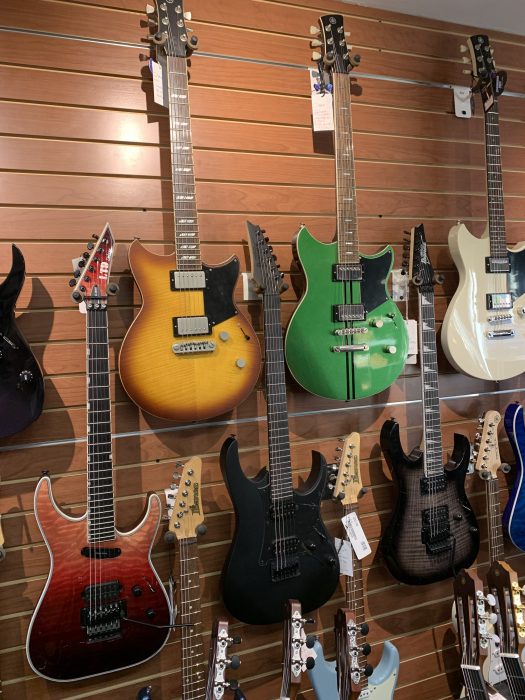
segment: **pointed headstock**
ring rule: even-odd
[[[238,636],[232,638],[229,634],[229,624],[227,620],[220,618],[214,620],[210,642],[208,674],[207,690],[206,695],[207,700],[223,700],[227,689],[235,690],[239,687],[237,681],[232,680],[228,681],[225,674],[228,669],[236,670],[241,665],[240,657],[236,655],[228,656],[229,649],[232,645],[241,643],[242,639]]]
[[[149,17],[149,24],[156,27],[156,31],[149,36],[156,49],[157,59],[160,63],[165,56],[186,58],[197,49],[198,41],[194,35],[190,36],[191,30],[186,27],[186,20],[191,20],[191,12],[184,12],[183,0],[156,0],[156,7],[147,4],[146,11]]]
[[[473,81],[473,90],[480,91],[485,112],[490,110],[494,104],[494,96],[498,96],[503,93],[506,82],[507,75],[505,71],[497,71],[494,59],[494,51],[490,43],[488,35],[472,35],[467,41],[467,46],[462,46],[461,50],[466,52],[468,50],[470,54],[471,69],[463,71],[471,74]],[[468,64],[469,58],[466,56],[462,59]]]
[[[311,33],[318,37],[311,41],[311,46],[316,49],[312,55],[313,60],[318,62],[322,61],[324,68],[327,72],[346,74],[359,64],[361,59],[358,55],[350,55],[351,48],[346,44],[346,38],[350,33],[344,31],[343,15],[334,14],[321,16],[319,20],[320,30],[315,27],[311,27]],[[317,51],[317,47],[322,52]]]
[[[492,563],[487,575],[487,581],[491,594],[495,597],[496,621],[496,631],[501,641],[501,650],[506,653],[515,654],[522,654],[525,644],[525,618],[524,614],[525,606],[523,602],[524,587],[520,586],[517,573],[505,561],[497,561]]]
[[[341,501],[343,506],[349,505],[357,503],[359,496],[362,495],[363,490],[360,471],[360,436],[358,432],[353,432],[344,439],[341,449],[341,453],[335,482],[333,490],[333,497]]]
[[[430,292],[434,283],[439,280],[435,277],[433,267],[428,252],[428,248],[425,235],[424,227],[422,224],[412,229],[411,238],[410,268],[412,281],[419,291],[424,292]]]
[[[501,415],[497,411],[489,410],[478,420],[478,430],[476,434],[476,440],[473,451],[473,455],[475,459],[474,464],[476,470],[484,480],[497,479],[497,472],[501,465],[501,461],[498,442],[498,430],[501,419]]]
[[[116,285],[109,285],[109,279],[115,243],[109,224],[106,225],[100,237],[94,236],[94,240],[87,243],[86,248],[77,262],[74,272],[74,277],[69,283],[73,290],[71,296],[77,303],[101,300],[104,304],[108,295],[116,293]]]
[[[495,601],[491,595],[485,597],[482,581],[474,569],[462,569],[454,580],[454,594],[456,606],[457,627],[462,655],[462,663],[477,666],[481,666],[481,658],[487,655],[489,644],[489,623],[493,621],[492,614],[488,609],[487,602],[491,607]]]
[[[174,474],[174,482],[171,488],[165,490],[166,498],[169,507],[168,511],[169,519],[169,531],[175,534],[176,538],[180,540],[194,538],[203,527],[204,519],[201,494],[201,483],[202,459],[194,456],[183,465],[180,473]]]
[[[300,686],[302,675],[307,669],[312,669],[315,664],[315,655],[308,652],[314,646],[315,638],[311,635],[306,636],[305,625],[315,621],[311,619],[307,619],[302,616],[301,604],[298,600],[290,599],[285,604],[285,615],[283,623],[283,673],[281,693],[281,698],[288,698],[291,686]]]
[[[258,293],[269,294],[280,294],[284,288],[283,281],[284,273],[280,272],[276,257],[273,253],[273,249],[269,242],[269,238],[265,235],[265,231],[258,226],[247,221],[248,240],[250,251],[253,281]]]

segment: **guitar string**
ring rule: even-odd
[[[291,618],[291,611],[290,616],[285,620],[284,625],[283,674],[282,672],[281,693],[281,698],[288,698],[291,684],[291,642],[293,624]]]

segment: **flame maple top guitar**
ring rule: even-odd
[[[525,370],[525,242],[509,250],[506,240],[500,142],[498,97],[502,93],[506,79],[505,72],[497,72],[488,37],[484,35],[475,35],[468,40],[475,90],[480,92],[484,109],[488,207],[488,226],[480,239],[471,235],[464,224],[455,225],[449,232],[449,247],[459,274],[459,286],[447,309],[442,328],[442,344],[448,359],[454,367],[465,374],[484,379],[501,380],[516,376]]]
[[[240,637],[230,637],[228,633],[228,621],[221,619],[215,620],[210,643],[209,659],[205,659],[203,638],[198,545],[197,536],[206,533],[201,493],[202,459],[194,457],[180,467],[180,471],[174,473],[171,488],[165,490],[169,517],[169,531],[179,544],[180,575],[179,580],[179,607],[181,627],[182,673],[182,700],[221,700],[228,688],[237,688],[238,684],[234,681],[228,682],[225,677],[227,668],[237,669],[240,664],[239,656],[228,657],[227,650],[231,645],[240,643]]]
[[[25,263],[21,251],[13,244],[11,270],[0,285],[0,437],[6,437],[21,431],[38,418],[41,413],[44,399],[44,383],[40,367],[16,324],[15,317],[15,305],[25,280]]]
[[[164,256],[149,253],[137,240],[129,248],[130,267],[142,297],[142,307],[125,336],[119,358],[120,375],[124,388],[135,403],[149,413],[170,420],[189,421],[206,419],[232,410],[250,394],[259,375],[261,362],[259,342],[253,329],[233,302],[233,292],[239,275],[240,263],[236,256],[220,266],[208,266],[201,261],[192,148],[190,111],[186,58],[196,46],[185,26],[182,2],[157,2],[159,31],[155,35],[158,63],[162,65],[169,110],[175,235],[175,252]]]
[[[254,279],[263,295],[265,358],[269,466],[252,479],[245,476],[240,465],[236,438],[228,438],[223,445],[220,457],[222,473],[235,509],[236,525],[233,539],[223,573],[221,585],[224,603],[233,616],[250,624],[267,624],[283,620],[284,603],[291,598],[299,600],[305,613],[317,609],[329,599],[337,587],[339,572],[338,559],[334,544],[323,523],[320,514],[320,502],[327,480],[326,462],[320,453],[313,452],[313,467],[302,489],[296,491],[293,484],[289,436],[280,298],[282,279],[271,249],[260,228],[249,224],[248,229]]]
[[[516,462],[516,477],[507,503],[503,515],[503,524],[513,544],[525,552],[525,486],[524,482],[525,468],[525,428],[523,406],[518,403],[512,403],[506,409],[504,416],[504,426],[514,453]]]
[[[50,478],[44,475],[38,483],[34,499],[35,516],[50,555],[50,573],[31,620],[26,645],[28,660],[33,670],[45,678],[56,681],[73,681],[127,668],[147,660],[162,648],[168,638],[171,609],[165,589],[151,562],[151,550],[159,525],[161,513],[160,500],[156,494],[150,495],[143,520],[130,532],[116,530],[113,484],[110,381],[107,312],[107,293],[115,290],[116,285],[108,284],[114,241],[108,225],[95,244],[88,244],[89,252],[72,294],[75,301],[85,302],[87,346],[87,513],[80,517],[71,517],[60,511],[53,497]]]
[[[387,420],[381,429],[380,440],[381,448],[392,473],[397,495],[392,517],[382,537],[381,549],[390,572],[400,581],[410,584],[431,583],[456,575],[458,571],[471,565],[477,555],[480,537],[476,519],[465,493],[464,482],[470,458],[470,445],[467,437],[455,433],[453,453],[450,462],[443,466],[434,303],[433,270],[428,254],[423,225],[412,230],[411,274],[418,293],[419,319],[418,324],[422,391],[423,446],[406,455],[401,445],[398,422]]]
[[[454,593],[458,633],[461,656],[461,669],[465,686],[465,697],[469,700],[505,700],[505,697],[484,680],[481,668],[485,656],[487,652],[486,631],[487,620],[492,616],[486,605],[490,596],[485,597],[482,582],[474,569],[460,571],[454,581]]]
[[[346,536],[345,540],[349,546],[352,565],[352,575],[346,575],[344,585],[347,610],[351,613],[354,625],[354,644],[350,671],[351,695],[347,698],[358,699],[373,698],[377,700],[392,700],[396,688],[400,661],[398,651],[391,642],[385,641],[381,660],[374,670],[367,662],[367,656],[370,651],[370,646],[366,640],[369,628],[365,618],[365,609],[363,579],[361,559],[357,558]],[[352,433],[344,440],[333,490],[334,499],[339,500],[343,506],[345,518],[358,511],[358,499],[364,492],[362,485],[359,462],[360,456],[360,437],[358,433]],[[337,681],[336,661],[326,661],[321,644],[317,641],[314,648],[317,655],[315,666],[308,671],[317,700],[339,700]]]
[[[372,256],[360,254],[358,248],[358,224],[351,121],[351,85],[348,73],[359,61],[359,57],[351,57],[345,41],[342,15],[327,15],[320,18],[322,41],[317,39],[312,43],[323,45],[324,65],[333,82],[337,230],[336,241],[327,245],[313,238],[305,227],[301,227],[294,241],[294,254],[306,278],[305,291],[289,323],[285,341],[286,362],[295,380],[308,391],[319,396],[341,400],[352,400],[376,394],[390,386],[402,371],[407,355],[408,341],[405,323],[396,305],[390,298],[387,283],[393,263],[393,251],[391,245]]]

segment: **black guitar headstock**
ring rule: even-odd
[[[350,48],[346,42],[346,37],[350,34],[344,30],[343,19],[342,15],[333,14],[320,17],[319,22],[321,29],[312,26],[311,33],[320,37],[312,40],[311,44],[313,48],[321,48],[321,53],[315,50],[311,57],[318,62],[322,62],[324,69],[330,72],[346,74],[359,64],[361,59],[358,55],[350,56]]]
[[[264,235],[265,231],[258,226],[247,221],[248,239],[252,264],[252,274],[254,283],[258,293],[271,294],[279,294],[287,287],[283,283],[284,273],[280,272],[276,257],[273,253],[273,249],[269,242],[269,238]]]
[[[472,66],[470,72],[473,79],[473,89],[481,93],[484,108],[487,112],[494,104],[494,96],[498,96],[503,92],[505,85],[507,76],[505,71],[497,71],[493,56],[494,52],[487,35],[473,35],[467,41],[467,47],[461,47],[464,52],[468,49]],[[465,56],[464,61],[468,62],[468,58]]]
[[[412,229],[410,236],[410,260],[409,271],[413,284],[417,287],[420,292],[428,292],[432,290],[432,286],[436,283],[441,284],[443,281],[443,276],[439,274],[435,275],[433,267],[429,257],[427,244],[423,225],[422,224]]]
[[[182,57],[187,58],[198,46],[198,40],[195,35],[189,36],[191,30],[186,27],[185,20],[191,20],[191,13],[183,10],[183,0],[156,0],[156,9],[150,5],[145,8],[152,22],[156,22],[157,30],[150,37],[156,47],[157,61],[163,56]]]

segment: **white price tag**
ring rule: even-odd
[[[409,319],[405,321],[407,327],[408,337],[409,342],[408,345],[408,354],[406,364],[417,364],[418,348],[418,344],[417,321],[413,319]]]
[[[371,549],[357,516],[356,512],[352,512],[342,518],[342,521],[354,551],[358,559],[361,559],[371,553]]]
[[[335,537],[335,546],[338,553],[340,568],[340,572],[342,575],[353,576],[353,557],[352,544],[347,540],[343,540]]]
[[[150,69],[152,74],[153,80],[153,84],[154,102],[162,106],[166,107],[169,106],[165,103],[164,88],[163,77],[163,73],[162,66],[157,62],[150,59]]]
[[[334,131],[333,106],[332,94],[327,91],[323,93],[315,88],[316,85],[319,86],[319,71],[311,68],[309,69],[311,88],[312,114],[313,126],[314,131]]]

